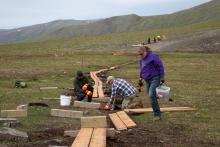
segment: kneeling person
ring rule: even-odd
[[[75,78],[73,83],[74,87],[74,91],[78,101],[82,101],[86,96],[88,97],[87,101],[90,102],[92,101],[93,89],[91,82],[87,79],[89,78],[85,76],[82,71],[77,71],[76,76],[76,78]]]
[[[112,90],[110,100],[109,98],[109,102],[106,107],[108,108],[108,107],[112,110],[116,109],[115,108],[115,106],[120,108],[122,109],[133,108],[137,107],[140,103],[140,100],[139,103],[135,102],[136,94],[137,91],[135,87],[134,87],[125,80],[124,79],[116,78],[112,77],[114,76],[109,76],[106,83],[110,85]]]

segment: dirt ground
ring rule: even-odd
[[[187,134],[187,131],[191,131],[192,127],[181,124],[175,124],[170,122],[166,122],[160,121],[162,122],[156,122],[148,124],[144,124],[138,125],[138,128],[130,129],[126,131],[121,131],[120,133],[116,133],[115,139],[107,139],[107,147],[129,147],[143,147],[151,146],[158,147],[156,146],[163,147],[168,147],[191,146],[195,147],[200,146],[219,146],[220,143],[203,140],[198,139],[191,135]],[[29,132],[29,137],[30,135],[29,141],[34,142],[31,145],[27,144],[23,147],[30,147],[28,146],[37,147],[48,147],[49,145],[66,146],[70,146],[75,138],[69,137],[63,137],[63,133],[66,128],[59,128],[55,129],[53,128],[49,128],[44,131]]]
[[[164,41],[149,45],[154,51],[168,51],[187,52],[202,52],[215,53],[219,53],[220,51],[220,29],[216,29],[218,30],[206,31],[198,32],[193,34],[189,34],[184,36],[174,38],[171,40],[164,40]]]
[[[191,146],[195,147],[200,146],[208,146],[206,147],[215,146],[220,146],[220,142],[213,141],[209,140],[204,140],[196,137],[196,132],[192,133],[195,129],[185,124],[177,124],[172,122],[161,120],[163,121],[147,123],[137,122],[138,127],[117,133],[115,139],[107,139],[107,147],[144,147],[151,146],[158,147],[156,146],[163,147],[168,147]],[[51,124],[46,124],[43,126],[38,126],[42,131],[31,131],[27,132],[29,136],[29,141],[21,143],[17,143],[18,140],[11,138],[10,140],[15,142],[15,146],[24,147],[48,147],[49,145],[66,146],[70,146],[75,139],[71,137],[64,137],[64,130],[69,130],[74,128],[74,122],[71,126],[67,126],[60,128],[56,128]],[[100,75],[102,81],[105,82],[106,77],[105,73]],[[94,112],[98,114],[103,114],[107,115],[109,112],[98,111]],[[108,127],[114,127],[108,117]],[[0,135],[0,142],[10,138],[3,138]],[[105,94],[109,95],[110,94],[109,90],[105,90]],[[80,128],[78,124],[75,128],[76,129]],[[73,109],[71,106],[65,109]],[[76,110],[80,110],[82,109],[73,108]],[[57,120],[49,120],[52,122]],[[0,146],[1,147],[1,143]]]

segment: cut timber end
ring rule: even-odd
[[[91,138],[93,132],[93,128],[81,128],[81,129],[74,141],[71,147],[88,147],[90,142],[90,138]]]
[[[94,116],[92,117],[81,117],[81,128],[105,128],[107,127],[107,123],[106,116]]]
[[[160,111],[163,112],[179,112],[194,111],[198,109],[187,107],[168,107],[166,108],[160,108]],[[152,108],[142,108],[138,109],[127,109],[123,110],[126,112],[135,113],[142,113],[153,112]]]
[[[123,111],[119,111],[121,112],[117,112],[117,114],[119,117],[124,123],[127,127],[128,128],[132,128],[137,127],[136,123]]]
[[[89,147],[106,147],[106,128],[94,128],[90,143]]]
[[[127,130],[127,127],[126,126],[118,116],[116,113],[111,113],[113,114],[109,114],[109,116],[112,121],[114,125],[117,130]]]
[[[79,118],[83,116],[83,112],[81,111],[75,111],[69,110],[55,109],[51,109],[51,116],[63,117],[74,118]]]
[[[11,118],[16,117],[14,118],[19,117],[26,117],[27,115],[27,110],[1,110],[1,115],[0,116],[3,117],[7,118]]]
[[[74,107],[88,108],[98,109],[102,106],[101,105],[100,103],[89,102],[75,101],[74,102]]]

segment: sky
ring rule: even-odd
[[[0,29],[8,29],[37,24],[51,21],[61,19],[68,19],[85,20],[105,18],[113,16],[132,14],[136,14],[142,16],[147,16],[163,14],[168,14],[192,7],[211,0],[0,0]]]

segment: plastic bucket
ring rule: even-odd
[[[156,88],[156,93],[159,98],[163,99],[167,99],[169,96],[170,91],[170,87],[164,86],[160,86]]]
[[[70,106],[71,100],[71,96],[69,96],[61,95],[60,98],[60,105],[63,106]]]

